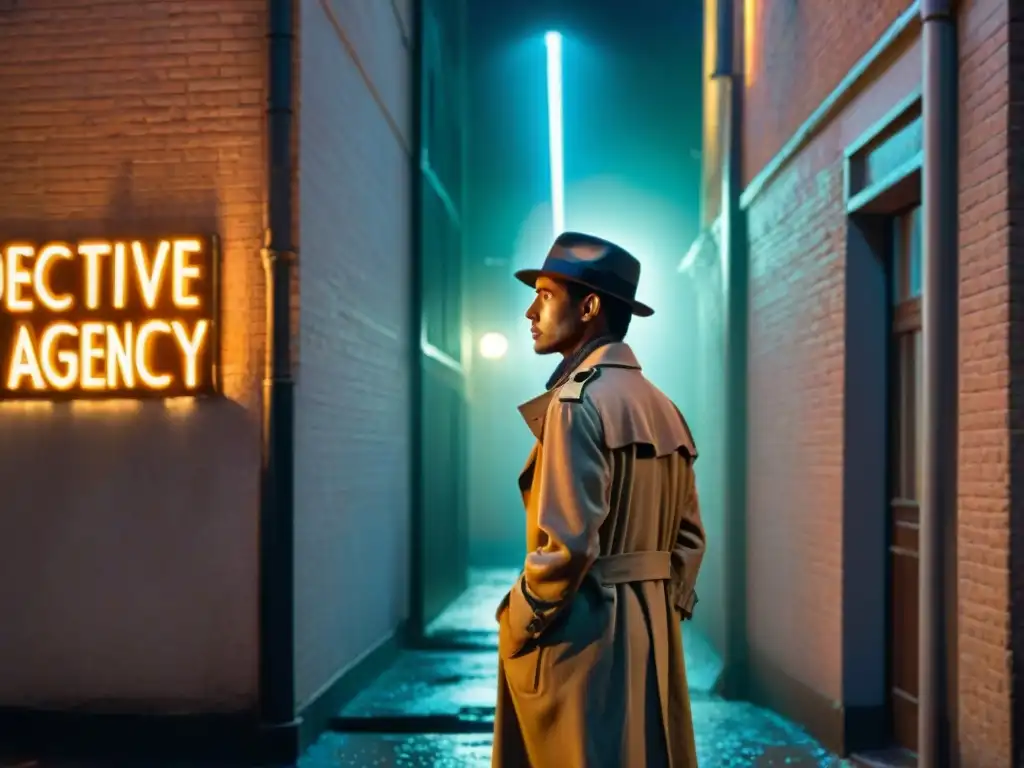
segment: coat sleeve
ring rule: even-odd
[[[592,402],[585,398],[578,402],[553,401],[546,418],[537,485],[538,524],[544,543],[526,556],[522,577],[509,596],[509,616],[514,644],[518,649],[530,639],[537,638],[571,600],[589,568],[598,557],[600,548],[599,529],[608,515],[611,473],[608,453],[605,448],[600,416]]]
[[[672,584],[674,606],[683,618],[690,619],[698,599],[694,588],[706,546],[705,531],[703,526],[694,470],[691,462],[686,471],[687,476],[684,489],[680,499],[683,506],[680,516],[680,522],[672,554],[673,572],[674,576]]]

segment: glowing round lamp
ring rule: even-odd
[[[481,356],[486,359],[500,359],[507,353],[508,347],[508,341],[503,334],[495,332],[488,332],[481,337],[479,343],[479,351]]]

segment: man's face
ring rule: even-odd
[[[536,296],[525,315],[531,322],[531,332],[534,342],[534,349],[537,354],[566,353],[575,348],[583,335],[585,323],[582,304],[572,301],[564,283],[542,276],[535,283]]]

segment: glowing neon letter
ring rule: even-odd
[[[22,286],[30,286],[32,281],[32,272],[21,264],[23,258],[32,258],[35,254],[35,250],[32,246],[22,245],[12,245],[7,248],[6,257],[6,294],[7,309],[11,312],[31,312],[34,306],[32,298],[22,298]]]
[[[65,391],[71,389],[79,378],[79,358],[76,352],[68,350],[54,350],[60,336],[78,337],[79,329],[71,323],[57,322],[50,326],[43,332],[40,343],[40,362],[43,374],[51,386],[58,390]],[[63,372],[58,371],[57,363],[63,364]]]
[[[43,306],[54,312],[64,312],[71,308],[74,300],[71,295],[56,296],[51,290],[49,280],[49,273],[54,257],[69,260],[73,258],[72,252],[65,246],[58,244],[52,244],[43,248],[37,257],[34,272],[34,280],[35,292]]]
[[[22,378],[26,376],[30,378],[34,389],[41,390],[46,388],[34,346],[34,341],[30,329],[27,325],[19,325],[15,345],[11,359],[7,383],[8,390],[19,390]]]

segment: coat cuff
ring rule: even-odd
[[[674,585],[673,593],[673,603],[677,612],[679,612],[684,620],[691,619],[696,605],[698,601],[698,597],[695,590],[687,585],[682,583],[678,583]]]
[[[539,638],[557,614],[561,604],[543,601],[535,597],[529,589],[524,575],[507,596],[509,639],[512,645],[511,650],[513,654],[520,652],[527,643]]]

